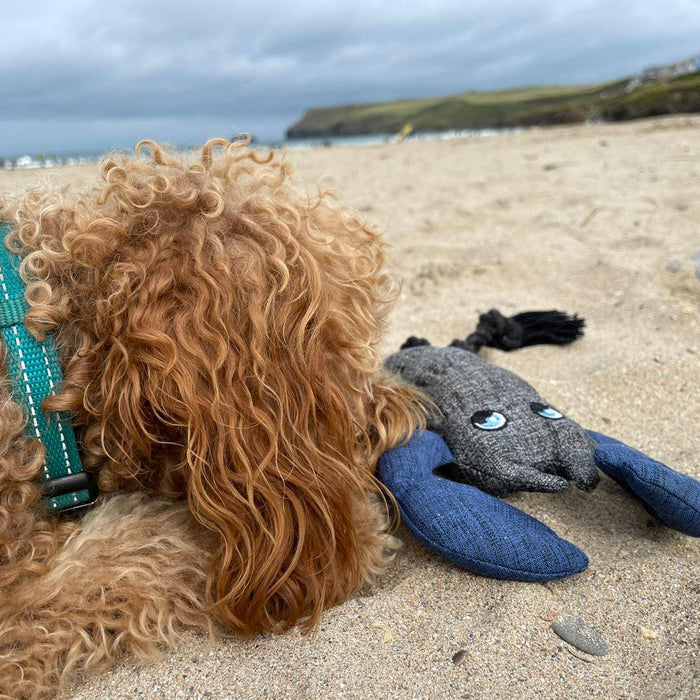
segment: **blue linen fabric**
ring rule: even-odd
[[[617,440],[592,431],[587,431],[598,445],[593,456],[598,467],[611,477],[625,486],[639,499],[646,510],[664,525],[688,535],[700,537],[700,481],[676,471]]]
[[[559,537],[543,523],[500,500],[466,484],[456,482],[434,475],[433,469],[454,460],[443,438],[431,431],[418,431],[407,444],[385,453],[379,460],[378,475],[396,498],[405,524],[422,544],[463,568],[485,576],[516,581],[543,581],[566,577],[582,572],[588,565],[588,559],[581,550]]]

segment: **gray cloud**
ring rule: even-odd
[[[273,0],[245,4],[223,0],[129,0],[109,6],[98,0],[64,0],[49,7],[38,0],[29,0],[2,11],[3,42],[0,46],[0,155],[25,152],[87,150],[126,146],[145,136],[184,145],[245,129],[265,138],[277,138],[307,107],[543,83],[595,82],[630,74],[647,65],[679,59],[700,51],[700,6],[693,0],[618,0],[612,8],[608,0],[519,0],[414,2],[400,10],[390,3],[304,0],[292,5]]]

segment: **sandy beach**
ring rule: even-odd
[[[525,377],[551,403],[584,426],[614,436],[681,471],[700,478],[700,117],[676,117],[612,125],[562,127],[475,138],[288,152],[300,187],[314,190],[318,178],[387,235],[389,270],[404,283],[382,348],[387,355],[413,334],[443,345],[472,331],[481,312],[496,308],[507,314],[533,309],[561,309],[586,318],[586,337],[568,347],[531,347],[509,354],[486,350],[484,357]],[[700,542],[660,526],[616,483],[604,476],[592,494],[571,488],[561,494],[517,494],[507,501],[538,518],[589,554],[590,568],[576,577],[545,584],[505,582],[472,575],[428,552],[402,527],[398,533],[405,544],[386,576],[375,587],[325,614],[317,633],[214,641],[192,634],[158,663],[142,664],[129,657],[104,675],[79,679],[64,697],[68,700],[211,698],[506,698],[696,699],[700,697]],[[604,636],[610,650],[607,656],[585,658],[552,632],[549,620],[556,615],[577,615]],[[76,166],[44,171],[0,171],[0,194],[11,193],[47,177],[59,182],[87,182],[97,174],[97,166]]]

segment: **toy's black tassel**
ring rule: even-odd
[[[429,346],[430,342],[426,339],[414,336],[410,336],[400,347],[401,350],[414,347],[421,346]]]
[[[463,340],[454,340],[450,345],[477,353],[484,346],[510,351],[527,346],[539,344],[568,344],[582,336],[585,320],[557,311],[524,312],[511,317],[506,317],[496,310],[492,310],[480,316],[476,331]]]

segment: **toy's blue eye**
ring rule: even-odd
[[[532,411],[537,414],[545,418],[552,420],[557,420],[563,418],[563,414],[552,407],[548,405],[537,402],[532,402],[530,405]]]
[[[507,421],[506,417],[499,412],[487,410],[482,410],[474,413],[471,418],[472,424],[478,429],[490,431],[501,429],[506,425]]]

